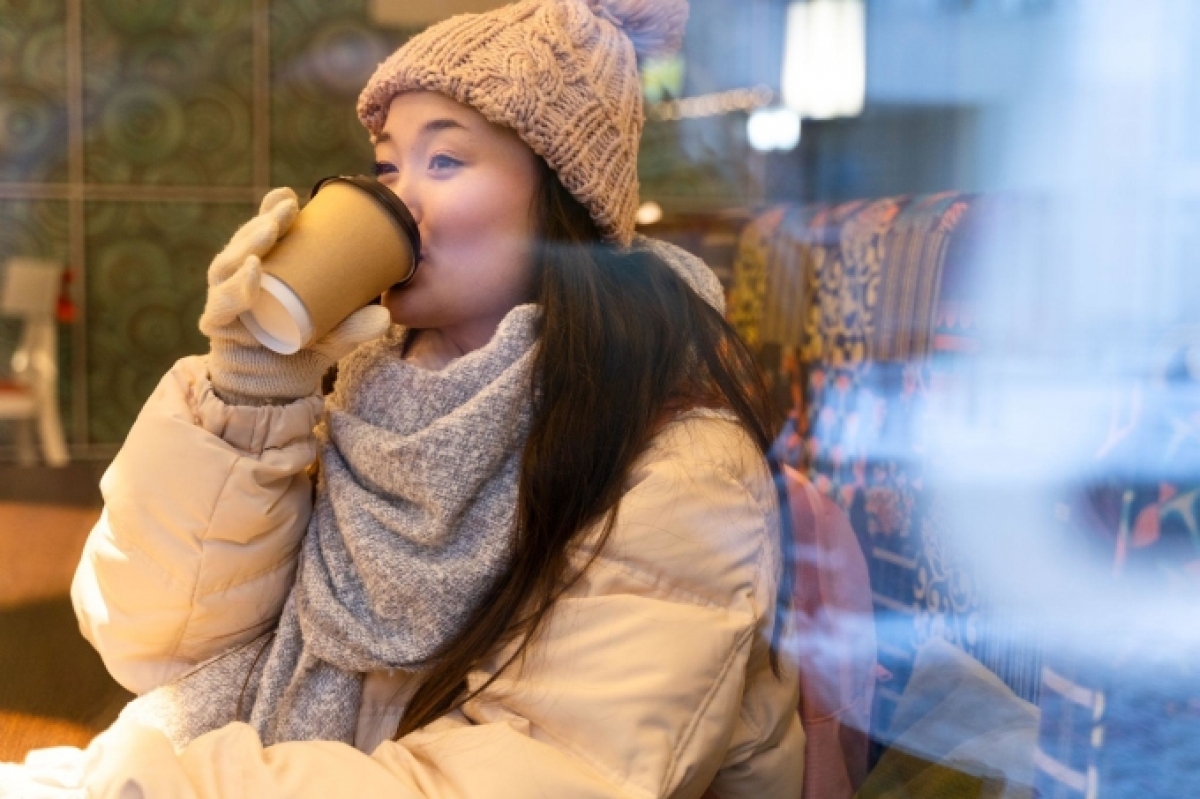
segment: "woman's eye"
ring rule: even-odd
[[[396,166],[390,163],[384,162],[376,162],[373,166],[373,174],[377,177],[384,175],[399,172]]]
[[[462,165],[460,161],[448,155],[436,155],[431,158],[429,168],[435,170],[442,170]]]

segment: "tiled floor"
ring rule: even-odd
[[[45,470],[22,473],[10,467],[0,467],[0,761],[19,761],[30,749],[58,745],[83,745],[113,720],[130,695],[111,680],[98,656],[79,633],[68,595],[71,579],[89,530],[101,514],[95,484],[100,468],[85,465],[69,472]]]
[[[99,509],[9,502],[0,502],[0,611],[31,602],[64,596],[68,593],[73,572],[88,533],[100,514]]]

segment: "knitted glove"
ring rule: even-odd
[[[210,379],[218,396],[227,403],[238,405],[282,404],[317,392],[323,374],[337,361],[363,343],[383,335],[390,327],[390,314],[382,306],[371,306],[358,310],[322,339],[292,355],[280,355],[261,345],[237,317],[252,306],[261,290],[262,258],[289,227],[299,211],[296,196],[290,188],[278,188],[265,195],[258,215],[241,227],[208,269],[208,299],[198,325],[211,342],[207,360]]]

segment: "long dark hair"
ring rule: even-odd
[[[698,407],[730,409],[765,454],[778,424],[757,361],[729,324],[660,259],[641,250],[619,251],[605,244],[589,213],[562,185],[555,173],[543,162],[535,210],[541,239],[534,274],[542,315],[533,374],[534,413],[521,464],[513,561],[461,632],[439,654],[404,712],[396,738],[418,729],[483,691],[492,680],[467,694],[466,678],[471,669],[502,645],[520,639],[516,651],[492,679],[526,650],[556,599],[577,580],[581,571],[568,569],[571,544],[601,523],[595,554],[611,534],[624,484],[635,462],[661,425],[681,410]],[[771,664],[779,675],[774,645]],[[775,639],[782,626],[777,612]]]

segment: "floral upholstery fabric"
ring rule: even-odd
[[[928,474],[925,421],[939,401],[970,394],[969,379],[981,345],[971,287],[972,249],[978,233],[1015,210],[1006,199],[949,194],[812,206],[784,206],[767,210],[747,227],[740,243],[729,310],[731,321],[758,352],[778,406],[789,415],[774,452],[846,510],[869,567],[882,679],[876,687],[871,736],[882,745],[890,742],[893,713],[912,673],[914,654],[927,640],[944,639],[964,650],[1040,710],[1035,789],[1043,799],[1193,794],[1195,786],[1183,783],[1200,772],[1200,750],[1179,743],[1200,738],[1200,653],[1179,645],[1161,624],[1126,623],[1105,648],[1048,646],[989,601],[966,558],[958,551]],[[1119,601],[1182,605],[1200,599],[1200,418],[1195,399],[1200,388],[1179,352],[1152,383],[1144,383],[1119,400],[1110,430],[1097,430],[1095,466],[1045,514],[1057,520],[1063,537],[1088,556],[1091,583]],[[1110,607],[1096,608],[1097,624],[1111,624]]]
[[[815,206],[783,206],[764,212],[748,226],[741,239],[730,302],[730,320],[760,355],[777,402],[789,414],[775,452],[846,509],[868,562],[878,633],[881,678],[872,725],[875,738],[886,741],[891,714],[910,674],[915,650],[933,636],[962,647],[1003,678],[1018,695],[1033,700],[1037,689],[1037,655],[995,644],[985,633],[992,622],[971,571],[947,544],[937,500],[927,485],[922,429],[932,396],[954,381],[978,347],[968,286],[971,243],[988,204],[969,195],[945,194]]]

